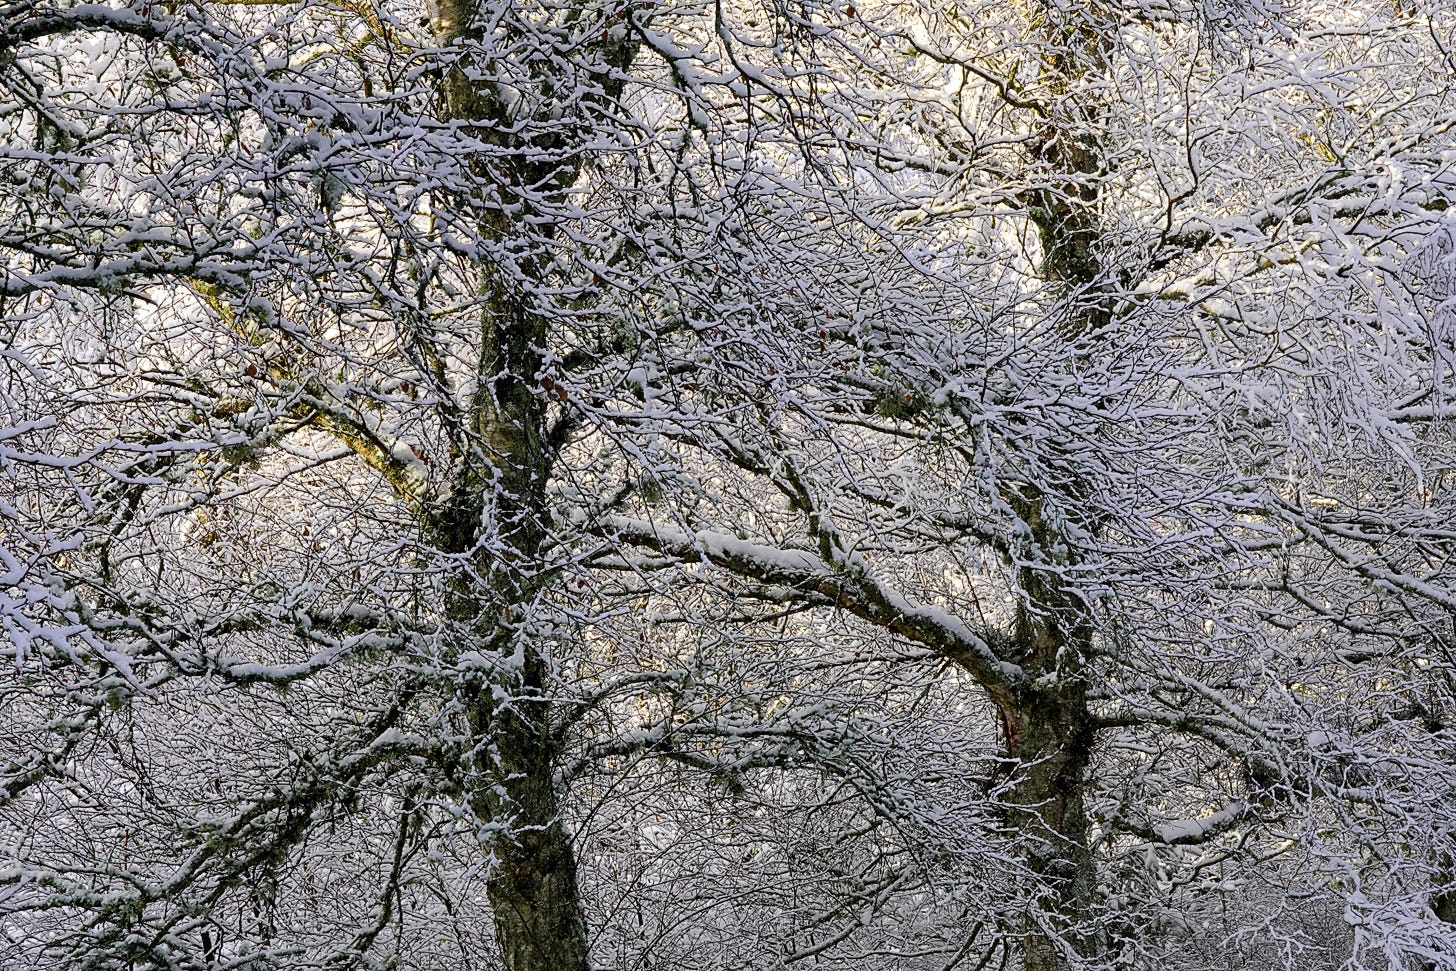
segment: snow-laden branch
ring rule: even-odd
[[[992,645],[994,633],[978,633],[948,610],[914,601],[870,574],[863,565],[829,564],[809,550],[778,548],[710,530],[688,531],[642,519],[616,515],[601,518],[596,531],[618,543],[635,545],[683,559],[700,559],[750,581],[792,588],[825,604],[835,606],[903,638],[922,644],[970,672],[987,691],[1000,698],[1024,678],[1020,666],[1000,659]]]
[[[1233,829],[1253,815],[1254,807],[1244,800],[1237,800],[1225,808],[1199,818],[1186,818],[1141,826],[1126,820],[1118,820],[1118,828],[1144,839],[1169,846],[1203,844]]]

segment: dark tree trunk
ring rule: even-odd
[[[493,846],[498,863],[487,885],[504,966],[511,971],[584,971],[588,970],[587,929],[580,902],[576,866],[571,840],[561,822],[554,778],[558,752],[553,740],[546,702],[516,700],[507,706],[477,698],[471,709],[472,736],[491,740],[496,752],[480,754],[478,761],[493,760],[492,771],[481,774],[495,784],[477,789],[473,803],[478,817],[505,824],[505,832]]]
[[[472,406],[471,445],[456,474],[451,503],[440,515],[442,546],[471,564],[456,583],[450,613],[467,646],[500,661],[497,671],[462,688],[472,752],[470,804],[478,818],[494,828],[488,848],[497,861],[487,885],[503,962],[508,971],[588,971],[587,930],[581,905],[573,846],[562,821],[556,783],[560,744],[553,722],[548,646],[523,625],[544,588],[543,553],[549,511],[546,487],[553,459],[546,433],[548,418],[545,404],[532,383],[546,338],[544,321],[506,293],[497,293],[483,316],[480,374],[495,376],[480,389]]]
[[[1085,670],[1094,649],[1087,604],[1049,562],[1046,569],[1025,566],[1017,572],[1023,600],[1017,614],[1013,644],[1027,678],[1010,698],[999,699],[1007,754],[1016,768],[1007,815],[1009,824],[1024,844],[1024,860],[1037,882],[1037,895],[1023,929],[1025,971],[1068,971],[1082,958],[1095,958],[1103,948],[1095,911],[1098,878],[1085,803],[1095,739],[1094,721],[1088,707]],[[1112,323],[1115,292],[1102,263],[1100,211],[1101,148],[1085,131],[1102,109],[1097,103],[1078,104],[1069,94],[1079,79],[1105,71],[1109,41],[1097,21],[1096,7],[1086,7],[1060,25],[1066,46],[1050,60],[1045,94],[1055,109],[1044,116],[1034,148],[1041,162],[1060,176],[1026,197],[1043,246],[1038,276],[1062,290],[1065,311],[1058,328],[1069,341],[1082,342]],[[1043,495],[1030,484],[1008,500],[1031,532],[1040,557],[1063,545],[1054,527],[1045,520]]]
[[[582,95],[577,81],[557,86],[561,97],[599,101],[595,112],[576,109],[574,124],[558,118],[553,104],[543,103],[543,126],[526,142],[492,84],[490,60],[472,64],[471,43],[482,39],[475,0],[432,0],[431,23],[440,47],[465,52],[442,73],[440,90],[445,117],[459,122],[481,142],[500,148],[487,159],[467,159],[473,177],[493,190],[459,200],[467,210],[481,198],[514,199],[511,207],[483,204],[476,207],[483,238],[518,242],[506,258],[514,267],[480,266],[482,293],[487,295],[480,326],[479,388],[470,407],[468,432],[455,457],[451,491],[432,522],[439,546],[467,565],[452,588],[448,614],[465,648],[499,660],[500,668],[460,687],[471,746],[469,803],[479,819],[493,828],[488,848],[498,862],[487,884],[501,954],[507,971],[586,971],[590,964],[572,841],[563,823],[556,781],[561,744],[553,722],[548,645],[525,625],[547,583],[542,561],[550,512],[546,485],[555,459],[547,403],[540,382],[550,332],[550,311],[537,306],[531,292],[555,229],[553,217],[584,163],[583,148],[597,133],[578,129],[582,118],[604,116],[622,93],[622,73],[635,55],[635,39],[615,40],[603,30],[601,43],[572,51],[572,57],[596,58],[596,88]],[[549,78],[542,77],[542,91],[552,90]]]
[[[1005,749],[1014,771],[1007,814],[1008,825],[1021,843],[1024,861],[1035,881],[1033,901],[1023,928],[1025,971],[1066,971],[1079,958],[1094,958],[1101,948],[1094,910],[1098,881],[1085,802],[1095,738],[1094,721],[1088,707],[1084,667],[1092,653],[1092,634],[1084,604],[1055,571],[1024,567],[1018,574],[1024,600],[1017,613],[1012,644],[1026,676],[1023,684],[1000,702]],[[1054,538],[1041,516],[1041,498],[1020,496],[1012,503],[1044,550]]]
[[[479,819],[493,828],[488,848],[497,861],[487,884],[498,942],[507,971],[587,971],[587,931],[580,900],[573,846],[561,819],[556,779],[560,743],[553,722],[548,646],[523,625],[544,588],[542,560],[548,510],[546,487],[553,458],[545,438],[546,408],[528,380],[538,369],[538,349],[545,343],[544,325],[509,299],[500,296],[485,314],[481,374],[496,375],[473,402],[472,448],[456,475],[452,500],[439,518],[441,546],[471,565],[455,583],[449,613],[464,647],[498,660],[500,668],[461,687],[471,745],[470,804]]]
[[[1008,753],[1019,762],[1011,790],[1007,821],[1022,845],[1023,860],[1037,881],[1036,899],[1024,927],[1025,971],[1063,971],[1072,965],[1068,953],[1084,957],[1094,956],[1098,943],[1092,926],[1097,875],[1089,844],[1089,824],[1084,801],[1093,738],[1081,686],[1073,685],[1019,693],[1016,707],[1007,713]]]

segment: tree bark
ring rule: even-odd
[[[530,380],[539,370],[548,324],[502,284],[495,284],[481,316],[480,385],[471,404],[468,442],[457,457],[449,493],[430,520],[437,547],[459,561],[445,612],[462,650],[477,651],[496,662],[496,668],[465,679],[458,687],[470,739],[468,803],[479,821],[487,826],[484,850],[496,860],[487,887],[504,966],[510,971],[585,971],[589,967],[586,930],[571,839],[562,822],[556,782],[560,743],[553,723],[548,647],[525,624],[545,587],[543,558],[549,512],[546,487],[555,457],[547,435],[548,409]]]
[[[508,706],[491,704],[488,693],[473,699],[469,715],[474,739],[490,739],[495,750],[477,755],[479,774],[493,783],[476,790],[472,805],[479,817],[505,824],[505,834],[492,844],[497,862],[487,886],[504,966],[511,971],[588,971],[587,927],[581,906],[574,849],[562,821],[554,782],[559,753],[551,732],[549,704],[543,700],[516,700]],[[521,688],[539,679],[539,673],[526,673]],[[527,662],[535,667],[544,668],[539,657]]]
[[[472,441],[484,456],[466,455],[455,481],[454,501],[441,517],[443,545],[472,564],[461,576],[452,597],[451,620],[467,633],[474,647],[501,664],[487,679],[468,682],[461,690],[472,747],[470,804],[478,819],[493,827],[487,849],[496,859],[487,887],[504,966],[510,971],[588,971],[587,928],[581,904],[573,845],[562,820],[555,778],[560,753],[550,696],[550,665],[545,645],[522,625],[545,587],[541,564],[548,516],[546,486],[554,456],[546,439],[546,406],[531,384],[546,336],[544,321],[501,293],[484,316],[480,375],[495,375],[482,386],[472,407]]]
[[[1014,766],[1007,816],[1008,825],[1022,843],[1025,863],[1036,883],[1023,929],[1025,971],[1067,971],[1078,957],[1093,957],[1100,948],[1093,912],[1098,876],[1090,847],[1085,795],[1095,736],[1082,669],[1091,649],[1091,632],[1084,619],[1084,607],[1051,575],[1026,567],[1019,575],[1025,602],[1018,608],[1013,643],[1027,679],[1000,705],[1006,754]],[[1040,540],[1045,530],[1033,501],[1020,510]]]
[[[1097,875],[1089,844],[1089,823],[1083,802],[1093,739],[1081,686],[1019,692],[1016,708],[1007,713],[1009,755],[1019,762],[1010,797],[1008,822],[1023,844],[1024,861],[1036,881],[1036,895],[1023,927],[1025,971],[1063,971],[1072,966],[1072,956],[1092,957],[1099,945],[1092,925]]]
[[[1095,736],[1094,720],[1088,707],[1084,667],[1092,658],[1093,640],[1086,604],[1055,570],[1022,567],[1017,574],[1023,599],[1017,613],[1012,643],[1026,676],[1024,684],[1000,705],[1006,752],[1015,767],[1007,821],[1025,845],[1025,862],[1037,881],[1037,895],[1023,925],[1025,971],[1068,971],[1080,959],[1097,957],[1103,946],[1094,911],[1098,881],[1085,802]],[[1090,135],[1102,107],[1097,103],[1078,105],[1071,90],[1078,79],[1105,72],[1109,43],[1095,5],[1080,10],[1061,25],[1066,41],[1048,58],[1044,110],[1033,152],[1055,176],[1051,183],[1028,194],[1029,213],[1043,245],[1038,276],[1062,291],[1065,312],[1058,329],[1070,341],[1082,341],[1112,323],[1114,296],[1101,256],[1100,183],[1103,176],[1100,148]],[[1063,545],[1045,517],[1043,495],[1031,485],[1009,499],[1042,554]]]
[[[459,50],[461,59],[443,72],[440,89],[446,118],[461,122],[480,141],[507,149],[490,161],[468,160],[474,178],[514,205],[477,208],[483,237],[520,241],[528,248],[516,254],[515,278],[483,264],[477,391],[469,409],[468,434],[455,459],[450,492],[433,522],[440,547],[463,562],[447,610],[455,630],[499,667],[459,687],[471,744],[469,805],[488,832],[485,849],[496,861],[486,884],[503,963],[507,971],[588,971],[588,940],[571,837],[563,823],[556,779],[561,754],[551,698],[549,647],[526,624],[547,583],[542,563],[550,514],[547,485],[555,459],[546,398],[538,385],[550,334],[550,319],[529,292],[543,260],[533,250],[545,247],[556,230],[547,211],[565,196],[583,163],[576,135],[568,126],[525,143],[489,80],[489,65],[471,64],[470,44],[481,39],[474,0],[436,0],[430,12],[440,48]],[[611,68],[625,68],[632,51],[615,41],[603,59]],[[621,81],[608,79],[602,83],[602,98],[620,96]]]

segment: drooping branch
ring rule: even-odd
[[[866,564],[853,562],[831,564],[808,550],[786,549],[745,540],[723,533],[705,530],[694,532],[627,516],[613,515],[600,519],[595,531],[614,543],[634,545],[686,561],[703,560],[749,581],[790,588],[851,614],[910,641],[922,644],[969,672],[999,705],[1008,701],[1012,692],[1025,680],[1019,665],[1001,659],[995,646],[1001,638],[995,631],[976,631],[948,610],[914,601],[872,575]]]

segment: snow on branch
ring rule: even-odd
[[[641,519],[616,515],[603,517],[598,526],[599,533],[619,543],[629,543],[682,559],[700,559],[747,580],[792,588],[827,605],[835,606],[897,635],[926,646],[970,672],[984,688],[996,695],[1005,694],[1024,677],[1020,666],[1001,660],[993,649],[990,636],[979,634],[948,610],[915,602],[871,575],[861,565],[829,564],[810,551],[775,547],[708,530],[691,532]]]

